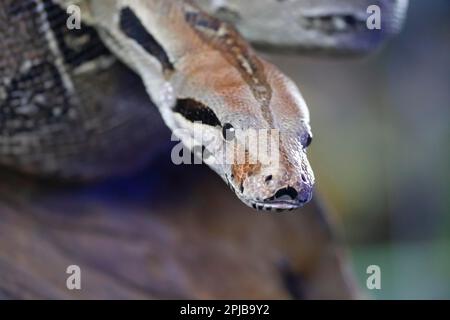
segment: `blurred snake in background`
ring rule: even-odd
[[[147,162],[156,143],[152,128],[156,124],[155,105],[169,129],[192,151],[200,150],[204,162],[220,176],[244,203],[258,210],[292,210],[311,200],[314,183],[314,176],[305,152],[312,140],[308,109],[297,86],[272,64],[258,56],[245,39],[264,49],[321,52],[333,54],[349,54],[370,52],[401,27],[408,0],[338,1],[323,0],[193,1],[168,0],[3,0],[0,4],[0,165],[35,175],[68,179],[89,179],[122,173]],[[247,144],[251,130],[277,131],[277,162],[250,161],[256,154]],[[367,6],[376,3],[381,9],[383,26],[381,30],[367,30]],[[81,28],[70,29],[67,23],[75,4],[80,10]],[[244,161],[227,163],[218,159],[230,145],[235,154],[242,156]],[[201,140],[195,133],[196,128],[201,128]]]

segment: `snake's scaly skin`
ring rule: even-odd
[[[116,60],[101,42],[95,30],[87,25],[78,31],[68,31],[66,24],[67,15],[63,9],[50,1],[14,0],[3,0],[0,7],[0,164],[27,172],[42,175],[55,175],[66,178],[90,178],[118,173],[133,167],[151,155],[151,147],[147,142],[152,139],[151,124],[158,121],[157,114],[146,94],[140,79]]]
[[[114,0],[104,1],[82,0],[2,0],[0,8],[0,165],[35,174],[83,179],[120,173],[144,163],[151,155],[155,139],[156,106],[167,126],[192,152],[200,148],[209,155],[203,161],[221,176],[244,203],[257,209],[289,210],[303,205],[311,199],[314,182],[314,176],[306,156],[306,150],[312,139],[308,109],[297,86],[273,65],[259,56],[232,25],[210,15],[188,0]],[[277,141],[271,152],[277,154],[276,161],[263,162],[247,143],[253,130],[271,132],[266,139]],[[337,40],[331,47],[339,47],[347,37],[341,33],[321,35],[323,24],[315,24],[317,37],[325,49],[330,47],[330,39]],[[68,29],[66,8],[74,3],[82,9],[82,28]],[[253,18],[245,5],[240,7],[244,18],[243,30],[247,30]],[[238,158],[229,164],[219,160],[228,147]],[[342,0],[352,14],[358,15],[360,8],[351,0]],[[299,5],[311,15],[315,6],[309,1],[298,1]],[[203,134],[200,141],[195,133],[198,120]],[[309,48],[311,43],[302,39],[304,47]],[[258,43],[258,37],[250,33],[249,37]],[[234,133],[230,139],[225,136],[229,131]],[[320,1],[327,13],[326,1]],[[278,12],[273,20],[281,20]],[[280,33],[278,24],[273,32]],[[379,0],[380,5],[387,3]]]

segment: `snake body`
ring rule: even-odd
[[[172,0],[115,0],[103,1],[81,0],[3,0],[0,6],[0,164],[34,174],[72,178],[89,178],[108,175],[126,170],[146,161],[151,153],[153,135],[151,130],[158,110],[167,126],[192,151],[201,150],[205,162],[222,177],[244,203],[257,209],[276,210],[294,209],[308,202],[312,196],[314,176],[306,156],[306,150],[312,138],[307,107],[296,85],[274,66],[259,56],[231,24],[215,18],[190,1]],[[252,161],[255,151],[247,144],[255,130],[268,132],[267,140],[276,139],[277,162]],[[82,15],[82,28],[74,30],[67,29],[67,9],[73,4],[78,5]],[[243,161],[218,161],[229,149]],[[195,132],[199,127],[202,133],[200,140]]]

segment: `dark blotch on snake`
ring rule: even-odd
[[[164,70],[175,70],[165,50],[148,31],[143,25],[139,19],[135,14],[129,7],[124,7],[120,12],[120,20],[119,24],[122,31],[129,37],[133,39],[140,45],[149,53],[154,56],[159,60],[162,65]]]
[[[222,126],[214,111],[202,103],[193,99],[186,98],[184,99],[178,99],[176,104],[174,108],[174,112],[181,114],[185,118],[192,122],[200,122],[207,125],[214,126]]]

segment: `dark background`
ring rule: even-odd
[[[449,184],[450,56],[450,2],[445,0],[435,1],[412,0],[403,32],[378,53],[366,59],[340,60],[278,56],[271,59],[297,82],[309,106],[311,112],[314,141],[310,149],[310,159],[317,178],[317,188],[343,223],[344,234],[351,249],[355,272],[360,280],[360,287],[365,291],[366,267],[371,264],[380,265],[382,274],[382,291],[367,291],[368,296],[383,298],[450,298],[450,188]]]

